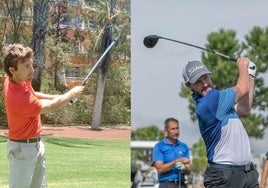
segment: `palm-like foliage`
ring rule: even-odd
[[[119,35],[118,30],[118,25],[129,24],[129,20],[128,16],[124,13],[120,12],[116,7],[115,1],[100,1],[89,9],[85,10],[83,14],[88,22],[87,26],[88,25],[94,25],[96,30],[96,34],[94,38],[96,40],[94,45],[92,51],[97,51],[98,56],[102,55],[106,48],[108,47],[112,40],[113,30],[117,31],[117,35]],[[100,67],[99,71],[97,88],[94,107],[92,121],[92,130],[98,130],[100,125],[101,119],[102,107],[105,83],[107,76],[108,71],[111,61],[111,56],[110,51],[104,59]]]

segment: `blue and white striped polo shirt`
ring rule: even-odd
[[[251,150],[248,135],[237,113],[234,108],[235,102],[235,92],[233,88],[229,88],[221,91],[214,89],[209,92],[203,97],[193,93],[193,97],[196,102],[196,112],[199,123],[200,132],[204,140],[206,146],[208,161],[217,163],[222,164],[243,165],[247,164],[251,162]]]

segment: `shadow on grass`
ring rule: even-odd
[[[101,147],[107,147],[112,148],[110,147],[118,148],[120,144],[116,141],[109,140],[85,139],[76,138],[62,137],[47,136],[43,136],[44,139],[46,143],[48,143],[60,146],[74,148],[82,148]],[[7,142],[7,138],[8,139],[6,135],[0,135],[0,143],[2,143]]]
[[[8,142],[7,141],[7,136],[3,135],[0,135],[0,143]]]
[[[80,148],[88,148],[94,146],[104,146],[106,145],[97,142],[97,141],[86,139],[69,138],[65,137],[44,137],[46,143],[50,143],[55,145],[67,147]]]
[[[46,143],[50,143],[56,145],[67,147],[84,148],[88,148],[94,146],[105,146],[105,145],[93,140],[85,139],[70,138],[64,137],[53,137],[43,136],[44,139]],[[0,135],[0,143],[4,143],[7,142],[8,137],[4,135]]]

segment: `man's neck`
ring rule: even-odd
[[[14,77],[10,77],[10,81],[15,84],[18,85],[22,85],[23,81],[17,81],[19,80],[12,78]]]
[[[178,139],[175,139],[167,138],[167,140],[170,144],[175,145],[177,143]]]

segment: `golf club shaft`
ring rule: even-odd
[[[111,49],[118,41],[120,37],[119,35],[118,37],[114,39],[112,43],[109,45],[101,56],[91,69],[87,76],[85,78],[82,82],[81,86],[84,86],[92,74],[98,66],[103,60],[106,55]],[[77,98],[73,99],[69,102],[72,103],[73,103],[77,101]]]
[[[98,60],[94,65],[86,77],[83,81],[81,85],[84,86],[91,75],[97,67],[102,61],[106,55],[114,45],[118,42],[119,38],[118,36],[108,47]]]
[[[236,59],[221,53],[208,49],[198,46],[188,43],[172,39],[160,36],[157,36],[161,39],[169,40],[170,41],[179,43],[193,47],[209,52],[220,56],[228,60],[236,62],[238,60]]]

